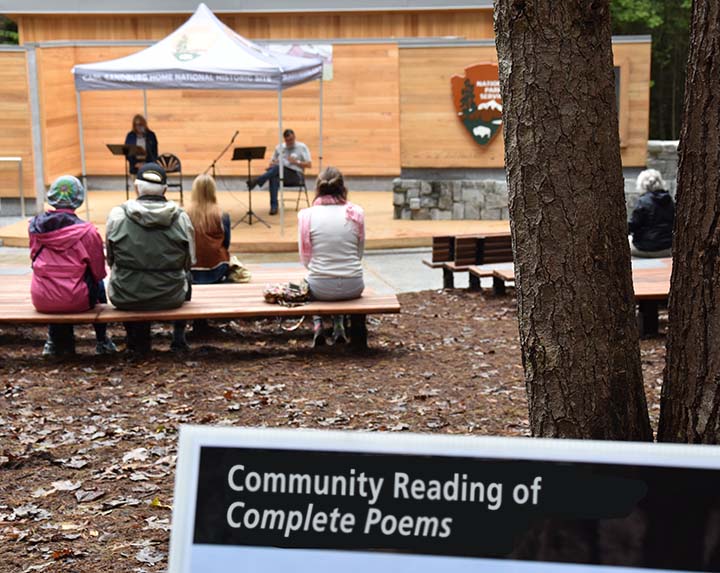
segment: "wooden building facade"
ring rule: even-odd
[[[354,177],[395,177],[405,169],[502,169],[503,144],[501,135],[487,145],[478,145],[457,117],[451,95],[451,77],[480,62],[495,62],[491,1],[456,2],[452,10],[435,0],[395,2],[384,0],[235,1],[220,0],[209,5],[226,24],[249,39],[333,44],[333,78],[324,85],[324,163],[336,165]],[[80,173],[78,118],[71,68],[76,64],[117,58],[141,49],[175,30],[196,6],[186,0],[162,1],[163,10],[145,8],[148,4],[127,0],[116,8],[58,12],[55,1],[5,2],[16,7],[9,16],[18,22],[21,46],[0,51],[0,155],[20,155],[25,159],[25,189],[38,188],[62,173]],[[182,159],[187,175],[203,171],[237,128],[240,132],[237,145],[275,145],[277,134],[275,95],[265,93],[198,90],[147,92],[149,124],[158,135],[161,151],[175,153]],[[623,163],[627,167],[644,167],[647,153],[651,45],[649,37],[614,38],[615,63],[620,79],[618,94]],[[122,142],[134,114],[143,112],[142,92],[83,92],[82,101],[88,174],[102,176],[123,174],[122,162],[109,154],[104,144]],[[286,91],[284,123],[314,150],[318,142],[318,84],[312,83]],[[15,177],[10,167],[0,173],[0,196],[16,194]],[[227,159],[218,166],[222,175],[242,175],[243,166],[233,164]],[[62,6],[85,3],[65,0]]]

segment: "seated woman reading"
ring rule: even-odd
[[[226,278],[229,270],[229,249],[231,234],[230,219],[228,214],[222,212],[217,202],[216,189],[216,183],[210,175],[199,175],[193,182],[191,197],[191,204],[187,211],[195,231],[196,258],[198,262],[192,267],[193,284],[210,284],[223,282]]]
[[[315,300],[336,301],[360,298],[364,289],[362,258],[364,251],[365,230],[363,209],[347,200],[347,191],[342,173],[334,167],[328,167],[317,177],[316,196],[311,207],[299,212],[299,238],[300,258],[308,270],[307,279],[311,295]],[[347,342],[343,316],[334,316],[332,342]],[[314,336],[313,346],[325,344],[322,318],[316,315],[313,326]]]

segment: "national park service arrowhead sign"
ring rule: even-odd
[[[464,76],[456,75],[451,78],[452,95],[455,108],[458,118],[479,145],[488,145],[502,126],[502,103],[500,91],[498,65],[493,63],[482,63],[466,67]]]

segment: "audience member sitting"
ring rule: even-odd
[[[342,173],[334,167],[328,167],[321,172],[316,182],[316,196],[311,207],[299,212],[299,238],[300,258],[309,271],[307,277],[311,295],[315,300],[336,301],[352,299],[360,297],[364,289],[362,258],[364,251],[364,213],[362,208],[349,202]],[[347,341],[343,316],[334,316],[333,321],[333,333],[332,342]],[[313,317],[314,346],[325,344],[322,317]]]
[[[74,212],[83,203],[85,191],[79,180],[72,176],[61,176],[51,185],[47,195],[47,201],[53,209],[34,217],[29,223],[29,233],[33,273],[31,285],[31,296],[33,304],[38,311],[44,313],[79,313],[93,308],[97,302],[106,302],[103,279],[106,275],[102,240],[94,225],[83,221]],[[43,350],[44,357],[75,354],[75,345],[73,324],[49,325],[48,338]],[[107,354],[116,352],[116,347],[107,336],[107,324],[95,324],[96,354]]]
[[[675,208],[673,200],[660,173],[655,170],[649,169],[640,173],[637,180],[637,190],[642,193],[633,211],[628,225],[631,238],[631,252],[633,256],[652,258],[671,257],[673,227],[675,215]]]
[[[210,175],[199,175],[193,182],[191,198],[191,204],[187,211],[195,232],[196,262],[192,269],[193,283],[198,284],[210,284],[222,282],[226,279],[229,268],[229,249],[231,234],[230,218],[228,214],[222,212],[217,202],[215,181]]]
[[[134,184],[138,197],[112,209],[108,218],[106,230],[107,255],[111,270],[109,297],[114,306],[122,310],[147,311],[179,308],[191,295],[191,279],[190,270],[195,260],[194,232],[190,218],[179,206],[165,197],[167,179],[164,169],[155,163],[146,163],[139,170]],[[124,324],[127,331],[128,349],[135,354],[146,354],[151,348],[150,323],[128,323]],[[172,351],[186,351],[188,347],[185,337],[185,321],[176,321],[174,327]]]

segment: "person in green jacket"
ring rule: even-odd
[[[154,163],[147,163],[139,169],[134,184],[138,197],[112,209],[108,217],[106,229],[107,260],[111,270],[108,293],[110,301],[117,309],[132,311],[157,311],[177,308],[190,299],[192,282],[190,270],[195,261],[194,229],[188,215],[175,203],[166,199],[167,177],[163,167]],[[150,322],[134,323],[126,322],[128,351],[141,355],[151,350]],[[172,345],[172,351],[187,351],[188,347],[185,337],[185,321],[176,321]]]

